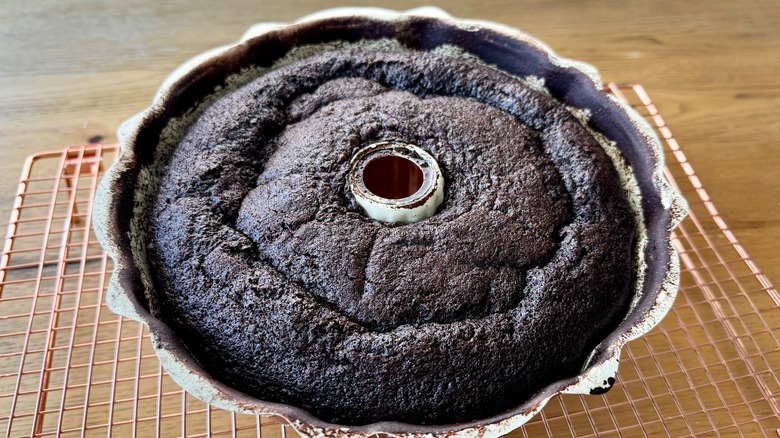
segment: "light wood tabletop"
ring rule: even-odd
[[[685,2],[673,1],[509,1],[503,0],[459,1],[429,1],[457,17],[491,20],[516,27],[541,39],[562,56],[588,62],[600,70],[603,80],[640,82],[652,96],[718,210],[758,266],[776,286],[780,280],[780,162],[780,6],[773,0]],[[291,0],[275,2],[265,0],[179,1],[129,0],[121,3],[92,0],[42,1],[5,0],[0,8],[0,223],[7,222],[24,158],[33,152],[84,143],[116,143],[115,131],[120,122],[146,107],[165,76],[185,60],[210,48],[236,40],[253,22],[286,22],[327,7],[346,6],[348,2],[324,0]],[[376,2],[370,5],[406,10],[422,3],[400,0]]]

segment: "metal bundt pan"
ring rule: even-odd
[[[110,310],[147,325],[155,351],[168,374],[190,394],[216,407],[242,413],[281,417],[305,436],[365,436],[381,433],[393,436],[499,436],[522,425],[542,409],[549,399],[559,393],[600,394],[611,388],[616,376],[621,347],[657,325],[672,305],[679,285],[679,260],[671,241],[671,232],[687,214],[687,204],[663,176],[663,150],[651,127],[633,110],[602,91],[599,75],[593,66],[557,57],[547,46],[517,30],[489,22],[455,19],[437,8],[426,7],[403,12],[371,8],[342,8],[323,11],[290,24],[265,23],[252,27],[239,42],[206,52],[182,65],[164,82],[149,108],[124,123],[118,130],[122,154],[101,182],[95,201],[94,226],[99,240],[116,265],[106,294]],[[625,320],[596,347],[580,374],[550,384],[521,405],[497,415],[472,422],[434,426],[387,422],[356,426],[330,424],[297,407],[260,400],[224,384],[203,370],[171,328],[152,315],[154,293],[145,254],[144,232],[138,227],[144,214],[143,200],[155,187],[153,167],[166,148],[175,145],[190,121],[217,97],[268,70],[277,61],[293,50],[299,59],[342,42],[367,42],[392,39],[409,48],[427,50],[447,43],[517,77],[533,76],[542,80],[550,94],[587,117],[588,126],[614,141],[627,166],[616,166],[626,182],[640,225],[640,242],[637,246],[637,295]]]

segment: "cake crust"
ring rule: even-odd
[[[147,237],[148,256],[158,292],[161,318],[175,329],[202,367],[221,380],[259,398],[301,406],[326,421],[351,425],[390,420],[422,424],[446,424],[483,418],[517,405],[549,383],[578,373],[596,344],[622,320],[632,292],[634,222],[612,162],[586,128],[561,104],[518,79],[474,61],[415,51],[399,53],[341,50],[318,55],[271,72],[221,98],[198,119],[172,153],[154,200]],[[361,214],[344,183],[351,154],[373,141],[394,139],[419,145],[435,156],[445,174],[447,193],[437,215],[415,224],[393,225],[374,221]]]

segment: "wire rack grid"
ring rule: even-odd
[[[182,391],[166,374],[157,360],[143,325],[114,315],[105,307],[104,292],[113,266],[91,233],[90,215],[94,192],[104,168],[118,154],[117,145],[88,145],[34,154],[24,165],[0,261],[0,429],[6,437],[47,436],[256,436],[285,437],[296,432],[275,420],[231,413],[209,407]],[[604,88],[642,113],[657,129],[666,146],[667,176],[691,203],[691,213],[674,234],[683,267],[680,292],[672,310],[658,327],[623,350],[617,385],[603,396],[564,395],[554,398],[540,414],[511,436],[780,436],[780,383],[777,374],[780,363],[780,295],[760,272],[719,215],[687,159],[644,89],[638,85],[610,83]]]

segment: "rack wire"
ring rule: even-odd
[[[182,391],[163,371],[151,347],[146,329],[139,323],[116,316],[105,308],[104,292],[113,266],[91,233],[90,213],[95,189],[104,168],[118,153],[117,145],[87,145],[39,153],[28,158],[22,172],[0,261],[0,429],[6,437],[47,436],[288,436],[296,432],[275,420],[230,413],[209,407]],[[644,89],[639,84],[608,84],[604,88],[640,111],[657,129],[666,146],[667,176],[691,203],[691,213],[674,235],[683,266],[680,292],[672,310],[658,327],[623,350],[617,385],[604,396],[565,395],[554,398],[540,414],[511,436],[780,436],[780,341],[780,294],[761,273],[723,221],[684,154]]]

